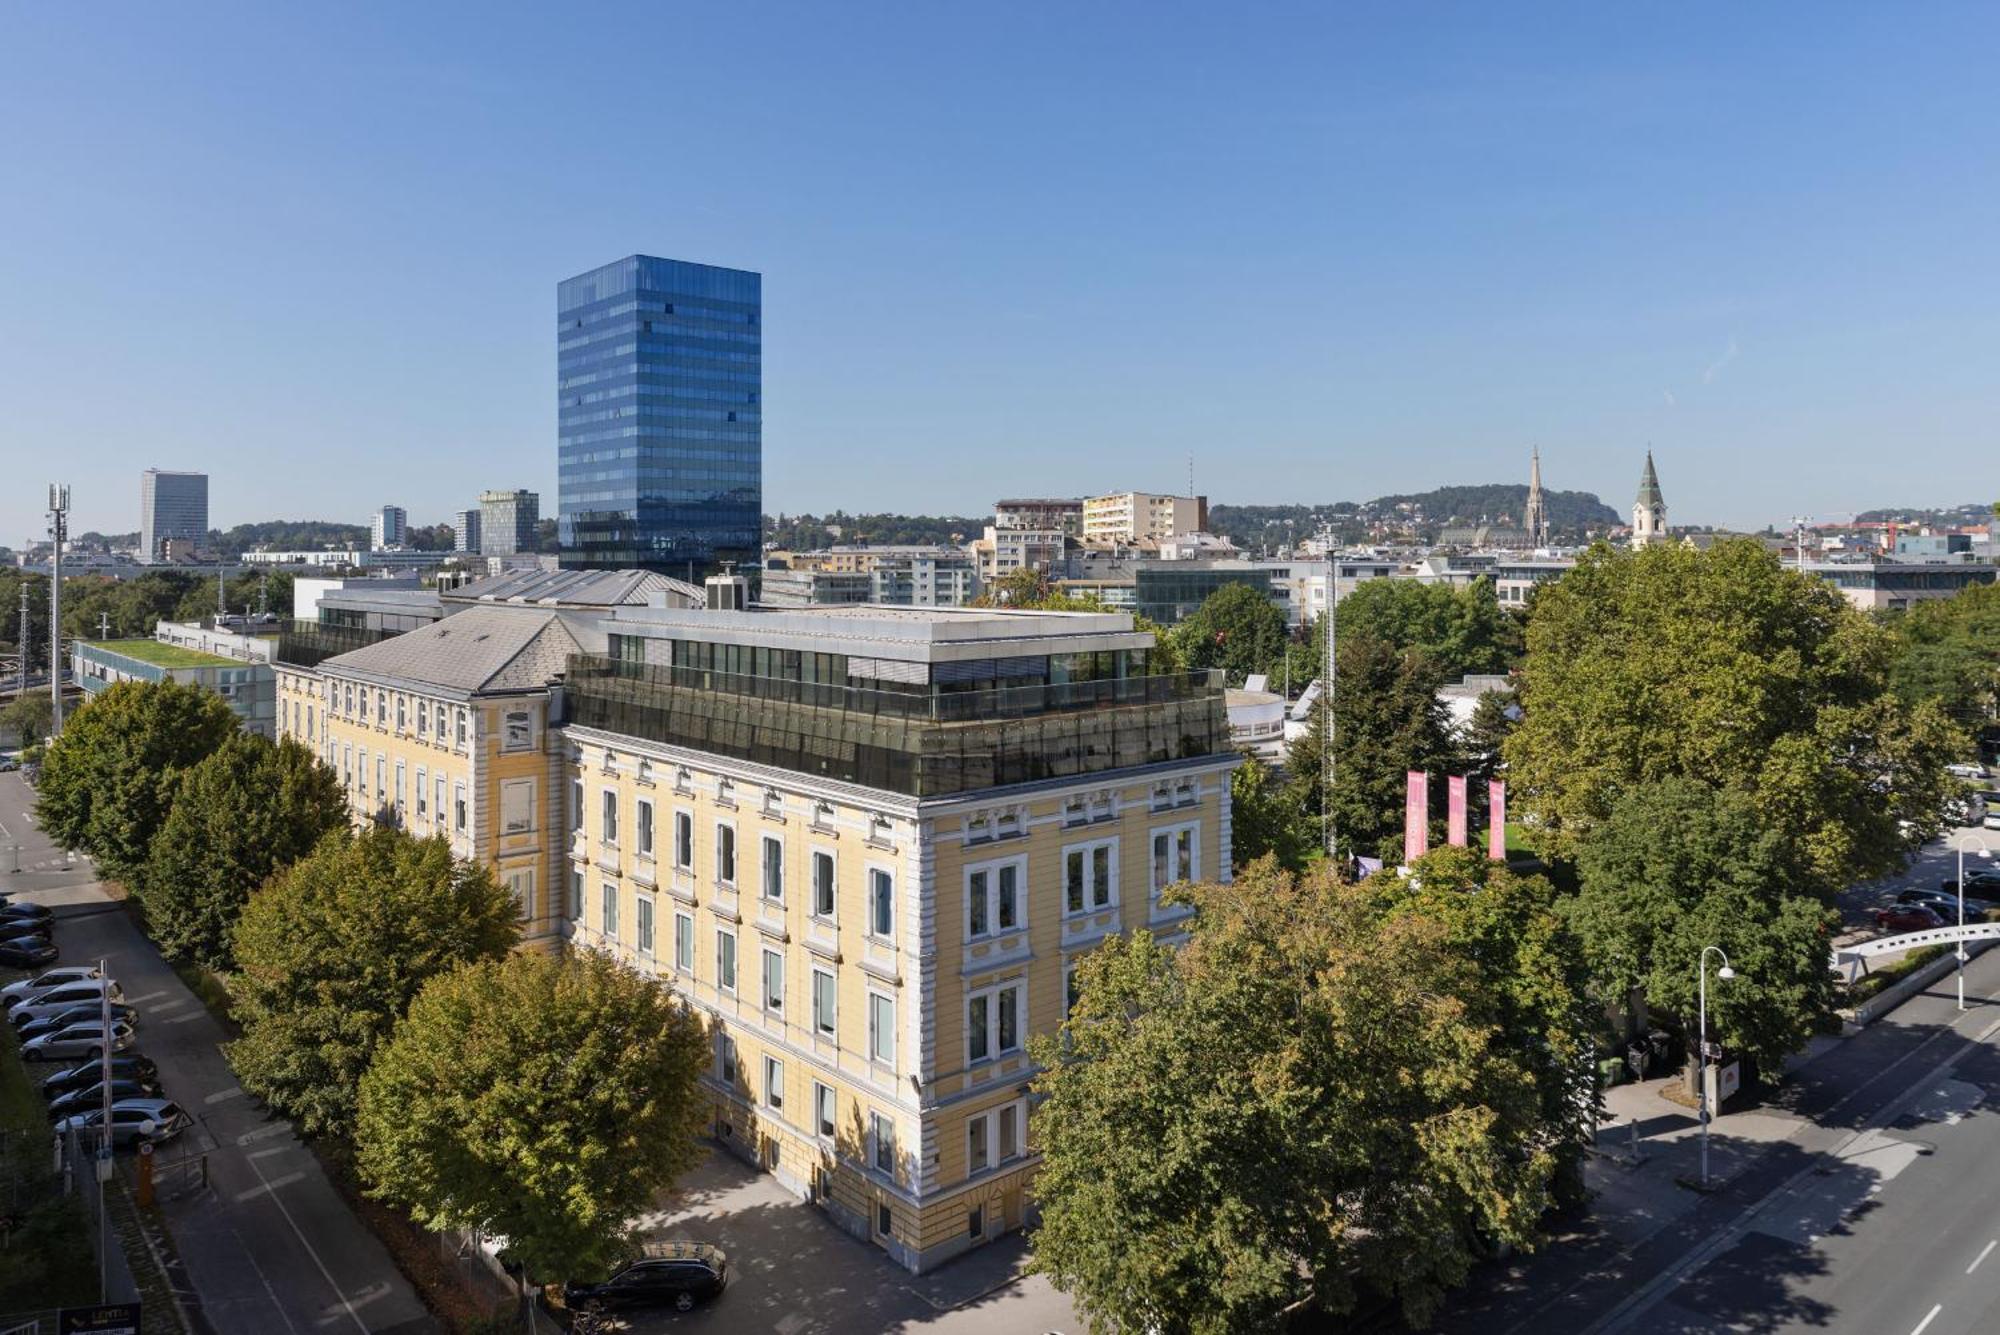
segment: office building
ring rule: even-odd
[[[142,474],[142,484],[139,561],[150,564],[167,558],[170,543],[183,554],[206,543],[208,531],[208,476],[202,473],[147,469]]]
[[[190,624],[160,621],[152,638],[75,642],[71,651],[71,676],[87,700],[122,681],[160,682],[169,680],[194,685],[218,695],[228,703],[244,729],[275,740],[274,638]]]
[[[1130,492],[1091,497],[1082,502],[1083,542],[1095,546],[1129,546],[1164,541],[1183,534],[1207,530],[1207,498]]]
[[[405,547],[407,540],[407,513],[403,507],[385,504],[371,516],[371,531],[370,542],[371,550],[378,552]]]
[[[753,560],[761,549],[761,276],[755,273],[635,254],[558,284],[558,521],[564,565],[584,567],[642,567],[686,575],[724,560]]]
[[[865,607],[778,611],[740,607],[740,594],[696,610],[622,606],[607,622],[608,655],[572,660],[564,683],[569,753],[568,938],[664,979],[711,1023],[716,1049],[702,1080],[713,1134],[852,1232],[917,1271],[1023,1226],[1038,1155],[1028,1136],[1029,1035],[1053,1030],[1067,1011],[1075,962],[1109,935],[1146,928],[1167,941],[1183,940],[1191,910],[1162,899],[1173,883],[1230,876],[1229,777],[1236,763],[1221,688],[1207,675],[1154,675],[1151,638],[1124,615]]]
[[[489,490],[481,493],[479,500],[479,522],[477,526],[481,554],[503,556],[534,552],[536,545],[536,529],[539,522],[539,495],[525,490]]]
[[[481,508],[472,508],[452,513],[452,522],[454,533],[454,553],[476,555],[481,553],[482,524],[483,512]]]

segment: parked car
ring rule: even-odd
[[[1921,905],[1897,903],[1875,911],[1873,916],[1877,927],[1885,931],[1900,932],[1919,931],[1945,926],[1945,919],[1933,909]]]
[[[106,1048],[107,1040],[101,1021],[94,1020],[72,1025],[62,1030],[42,1036],[22,1045],[21,1054],[25,1060],[38,1061],[99,1057]],[[135,1039],[131,1026],[114,1021],[109,1039],[110,1050],[115,1053],[129,1048]]]
[[[0,987],[0,999],[10,1008],[29,995],[66,983],[100,977],[100,971],[96,965],[77,965],[49,969],[32,978],[20,980]]]
[[[115,1148],[131,1147],[144,1138],[157,1145],[176,1136],[193,1120],[175,1103],[165,1098],[150,1097],[120,1100],[111,1107],[112,1141]],[[102,1124],[103,1109],[98,1108],[66,1117],[57,1123],[57,1132],[66,1134],[71,1131],[90,1133]]]
[[[17,1028],[20,1040],[26,1042],[40,1036],[66,1027],[70,1024],[102,1018],[103,1008],[101,1002],[91,1001],[68,1006],[52,1014],[42,1015]],[[126,1003],[113,1003],[110,1007],[112,1020],[129,1025],[136,1029],[139,1017],[136,1009]]]
[[[1984,865],[1977,865],[1968,869],[1965,878],[1965,886],[1968,893],[1980,892],[2000,894],[2000,868]],[[1954,878],[1940,881],[1939,889],[1948,893],[1955,893],[1958,883]]]
[[[100,1061],[85,1062],[57,1071],[42,1082],[42,1091],[45,1097],[52,1098],[98,1083],[103,1077],[104,1062]],[[110,1061],[113,1078],[146,1081],[158,1081],[157,1065],[148,1057],[133,1050],[113,1055]]]
[[[50,933],[50,925],[49,921],[20,918],[0,918],[0,941],[21,940],[40,937],[46,940]]]
[[[29,934],[18,937],[0,939],[0,966],[18,968],[35,967],[50,963],[59,958],[59,950],[46,936]]]
[[[88,979],[70,982],[34,995],[9,1011],[8,1017],[17,1030],[35,1019],[60,1012],[70,1006],[81,1003],[98,1004],[106,995],[114,1003],[123,1002],[123,992],[114,980]]]
[[[25,901],[9,901],[0,904],[0,917],[22,918],[40,921],[45,921],[53,917],[53,910],[47,905]]]
[[[48,1109],[50,1120],[58,1121],[65,1117],[102,1109],[105,1093],[104,1084],[101,1080],[96,1084],[64,1093],[51,1100]],[[161,1088],[155,1079],[113,1079],[110,1092],[114,1103],[132,1099],[161,1097]]]
[[[605,1281],[594,1283],[568,1282],[563,1289],[564,1304],[571,1309],[608,1312],[668,1308],[685,1311],[721,1292],[729,1281],[726,1255],[711,1245],[689,1242],[646,1243],[638,1254],[618,1266]]]
[[[1982,765],[1967,763],[1956,763],[1946,766],[1947,773],[1955,777],[1970,781],[1980,781],[1987,777],[1985,769]]]
[[[0,773],[13,772],[19,768],[18,762],[10,758],[5,759],[0,759]]]
[[[1897,894],[1897,902],[1922,905],[1931,908],[1951,923],[1956,923],[1959,902],[1955,883],[1950,883],[1939,891],[1920,888],[1907,889]],[[1993,901],[1978,897],[1968,892],[1964,900],[1965,912],[1969,919],[1974,919],[1996,906]]]

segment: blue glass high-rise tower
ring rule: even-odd
[[[761,549],[761,274],[635,254],[558,284],[558,516],[564,566],[653,568],[684,576],[724,560],[752,560]]]

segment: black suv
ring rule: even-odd
[[[563,1289],[564,1305],[573,1310],[614,1312],[669,1307],[683,1312],[720,1293],[727,1283],[727,1261],[720,1249],[704,1244],[684,1242],[646,1243],[639,1255],[617,1267],[608,1279],[598,1283],[568,1282]]]

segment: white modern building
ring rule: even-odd
[[[404,547],[407,541],[407,512],[402,506],[384,505],[371,516],[370,549],[377,552]]]

